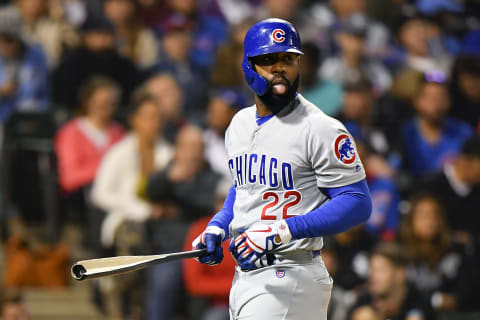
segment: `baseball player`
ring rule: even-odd
[[[246,81],[255,94],[255,105],[237,112],[226,133],[226,146],[229,167],[233,183],[222,210],[213,217],[205,231],[191,244],[197,248],[207,248],[208,255],[200,258],[200,262],[212,265],[220,263],[223,257],[221,242],[231,238],[230,250],[237,263],[236,271],[231,290],[229,306],[231,319],[325,319],[332,286],[332,281],[321,259],[322,236],[344,231],[367,220],[371,210],[371,202],[364,171],[351,136],[340,122],[328,116],[298,93],[301,46],[299,35],[289,22],[279,19],[265,19],[253,25],[246,34],[244,42],[244,59],[242,65]]]

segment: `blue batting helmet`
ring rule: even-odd
[[[244,57],[242,66],[247,83],[254,92],[260,96],[266,92],[268,85],[268,81],[255,72],[250,64],[249,59],[256,56],[272,53],[287,52],[295,53],[303,55],[299,34],[290,22],[281,19],[273,18],[269,18],[256,23],[248,31],[244,40]]]

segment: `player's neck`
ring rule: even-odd
[[[261,100],[258,96],[255,96],[256,109],[257,115],[261,117],[271,115],[272,113],[272,112]]]

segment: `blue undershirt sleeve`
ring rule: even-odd
[[[229,238],[229,225],[233,218],[233,208],[236,196],[236,190],[234,186],[232,186],[229,191],[227,196],[224,202],[224,206],[210,221],[208,225],[211,226],[216,226],[222,228],[225,232],[225,239]]]
[[[365,179],[361,181],[347,186],[335,188],[326,188],[322,190],[331,200],[320,207],[304,215],[296,216],[285,220],[289,227],[293,239],[299,239],[316,237],[339,233],[347,230],[355,226],[368,220],[371,213],[372,207],[370,193]]]

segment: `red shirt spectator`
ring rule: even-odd
[[[121,139],[124,133],[123,128],[118,124],[112,123],[104,133],[104,142],[98,142],[92,137],[94,130],[83,117],[72,120],[63,126],[58,132],[55,139],[55,148],[58,159],[58,167],[60,184],[63,190],[68,192],[72,192],[92,182],[94,178],[100,162],[103,156],[110,147]]]
[[[194,296],[200,296],[210,298],[213,305],[222,304],[228,306],[228,298],[231,287],[235,269],[235,263],[228,250],[229,241],[223,242],[223,249],[225,256],[221,264],[212,267],[207,265],[198,263],[192,259],[184,259],[184,280],[187,293]],[[184,246],[185,250],[191,250],[193,240],[204,231],[212,217],[209,216],[199,219],[191,225],[186,238]]]

